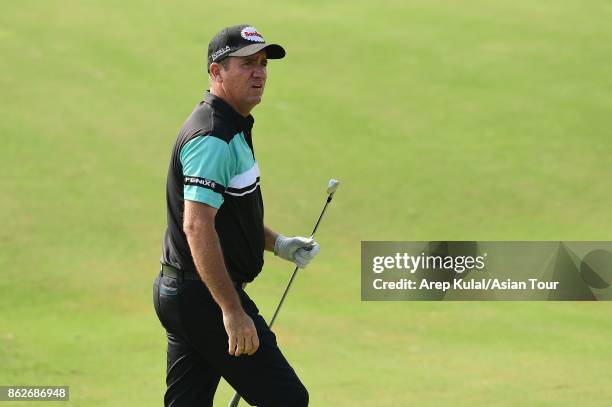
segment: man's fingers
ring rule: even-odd
[[[251,355],[253,354],[253,346],[252,337],[247,337],[245,341],[245,354],[250,356]]]
[[[252,355],[253,351],[253,349],[252,336],[250,335],[245,337],[245,345],[243,354],[248,355]]]
[[[308,264],[309,263],[311,258],[304,254],[305,250],[301,249],[296,252],[295,257],[295,261],[297,265],[301,268],[305,268]]]
[[[304,259],[296,257],[295,260],[295,264],[300,268],[306,268],[309,262],[309,260]]]
[[[316,244],[309,250],[303,248],[296,251],[294,258],[297,265],[302,268],[305,268],[314,257],[318,254],[320,250],[320,245]]]
[[[251,319],[246,313],[242,312],[236,316],[229,314],[226,317],[224,314],[224,322],[228,336],[228,352],[229,354],[237,357],[246,354],[250,355],[256,352],[256,351],[259,346],[259,342],[255,325],[252,319]]]
[[[248,343],[252,344],[248,352],[247,351],[248,355],[252,355],[258,350],[259,346],[259,341],[257,333],[256,333],[248,339]]]
[[[253,355],[258,349],[260,344],[257,332],[254,333],[256,334],[252,337],[253,347]]]
[[[309,247],[313,245],[314,239],[313,238],[299,237],[295,237],[294,239],[294,243],[299,247]]]
[[[316,243],[312,248],[308,249],[304,248],[298,249],[295,254],[295,257],[299,257],[302,259],[307,259],[309,260],[315,257],[320,251],[320,246]]]
[[[239,356],[244,353],[245,345],[245,337],[241,335],[237,339],[237,346],[236,351],[234,354],[234,356]]]
[[[236,338],[234,334],[230,333],[228,340],[228,352],[230,355],[234,355],[235,350],[236,346]]]
[[[302,249],[306,248],[308,249],[312,248],[315,243],[313,238],[299,237],[293,237],[292,240],[290,249],[290,253],[296,254],[295,253],[296,251]]]

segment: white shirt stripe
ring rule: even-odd
[[[235,193],[228,191],[225,192],[226,194],[234,196],[243,196],[252,192],[256,189],[259,184],[259,181],[257,181],[251,188],[245,191],[239,193]]]
[[[247,187],[255,183],[260,175],[260,170],[256,161],[253,166],[248,170],[231,178],[228,187],[231,188],[239,189]]]

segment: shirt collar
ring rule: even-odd
[[[210,105],[215,109],[218,110],[228,117],[231,120],[236,123],[245,130],[250,131],[254,123],[254,119],[252,115],[245,117],[232,108],[228,103],[221,98],[213,94],[208,90],[204,93],[204,102]]]

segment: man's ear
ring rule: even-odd
[[[212,63],[210,66],[210,73],[212,78],[216,81],[221,81],[221,76],[220,72],[221,68],[219,64],[215,63]]]

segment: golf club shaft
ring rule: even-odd
[[[300,267],[296,266],[287,285],[281,298],[276,308],[272,318],[268,326],[272,328],[290,288],[297,274]],[[314,227],[310,237],[314,237],[315,234],[319,225],[328,205],[331,201],[334,193],[332,191],[328,196],[325,204]],[[241,397],[236,391],[233,397],[228,406],[231,407],[237,407]]]
[[[273,325],[285,299],[288,292],[294,280],[296,275],[300,267],[296,266],[286,287],[277,307],[269,324],[270,329]],[[311,234],[311,238],[314,238],[314,236],[328,205],[331,201],[333,194],[329,194],[329,195],[323,208],[315,225]]]
[[[323,208],[315,225],[311,234],[311,237],[315,237],[314,236],[322,218],[325,212],[328,205],[331,201],[333,197],[333,193],[329,194],[329,195]]]

